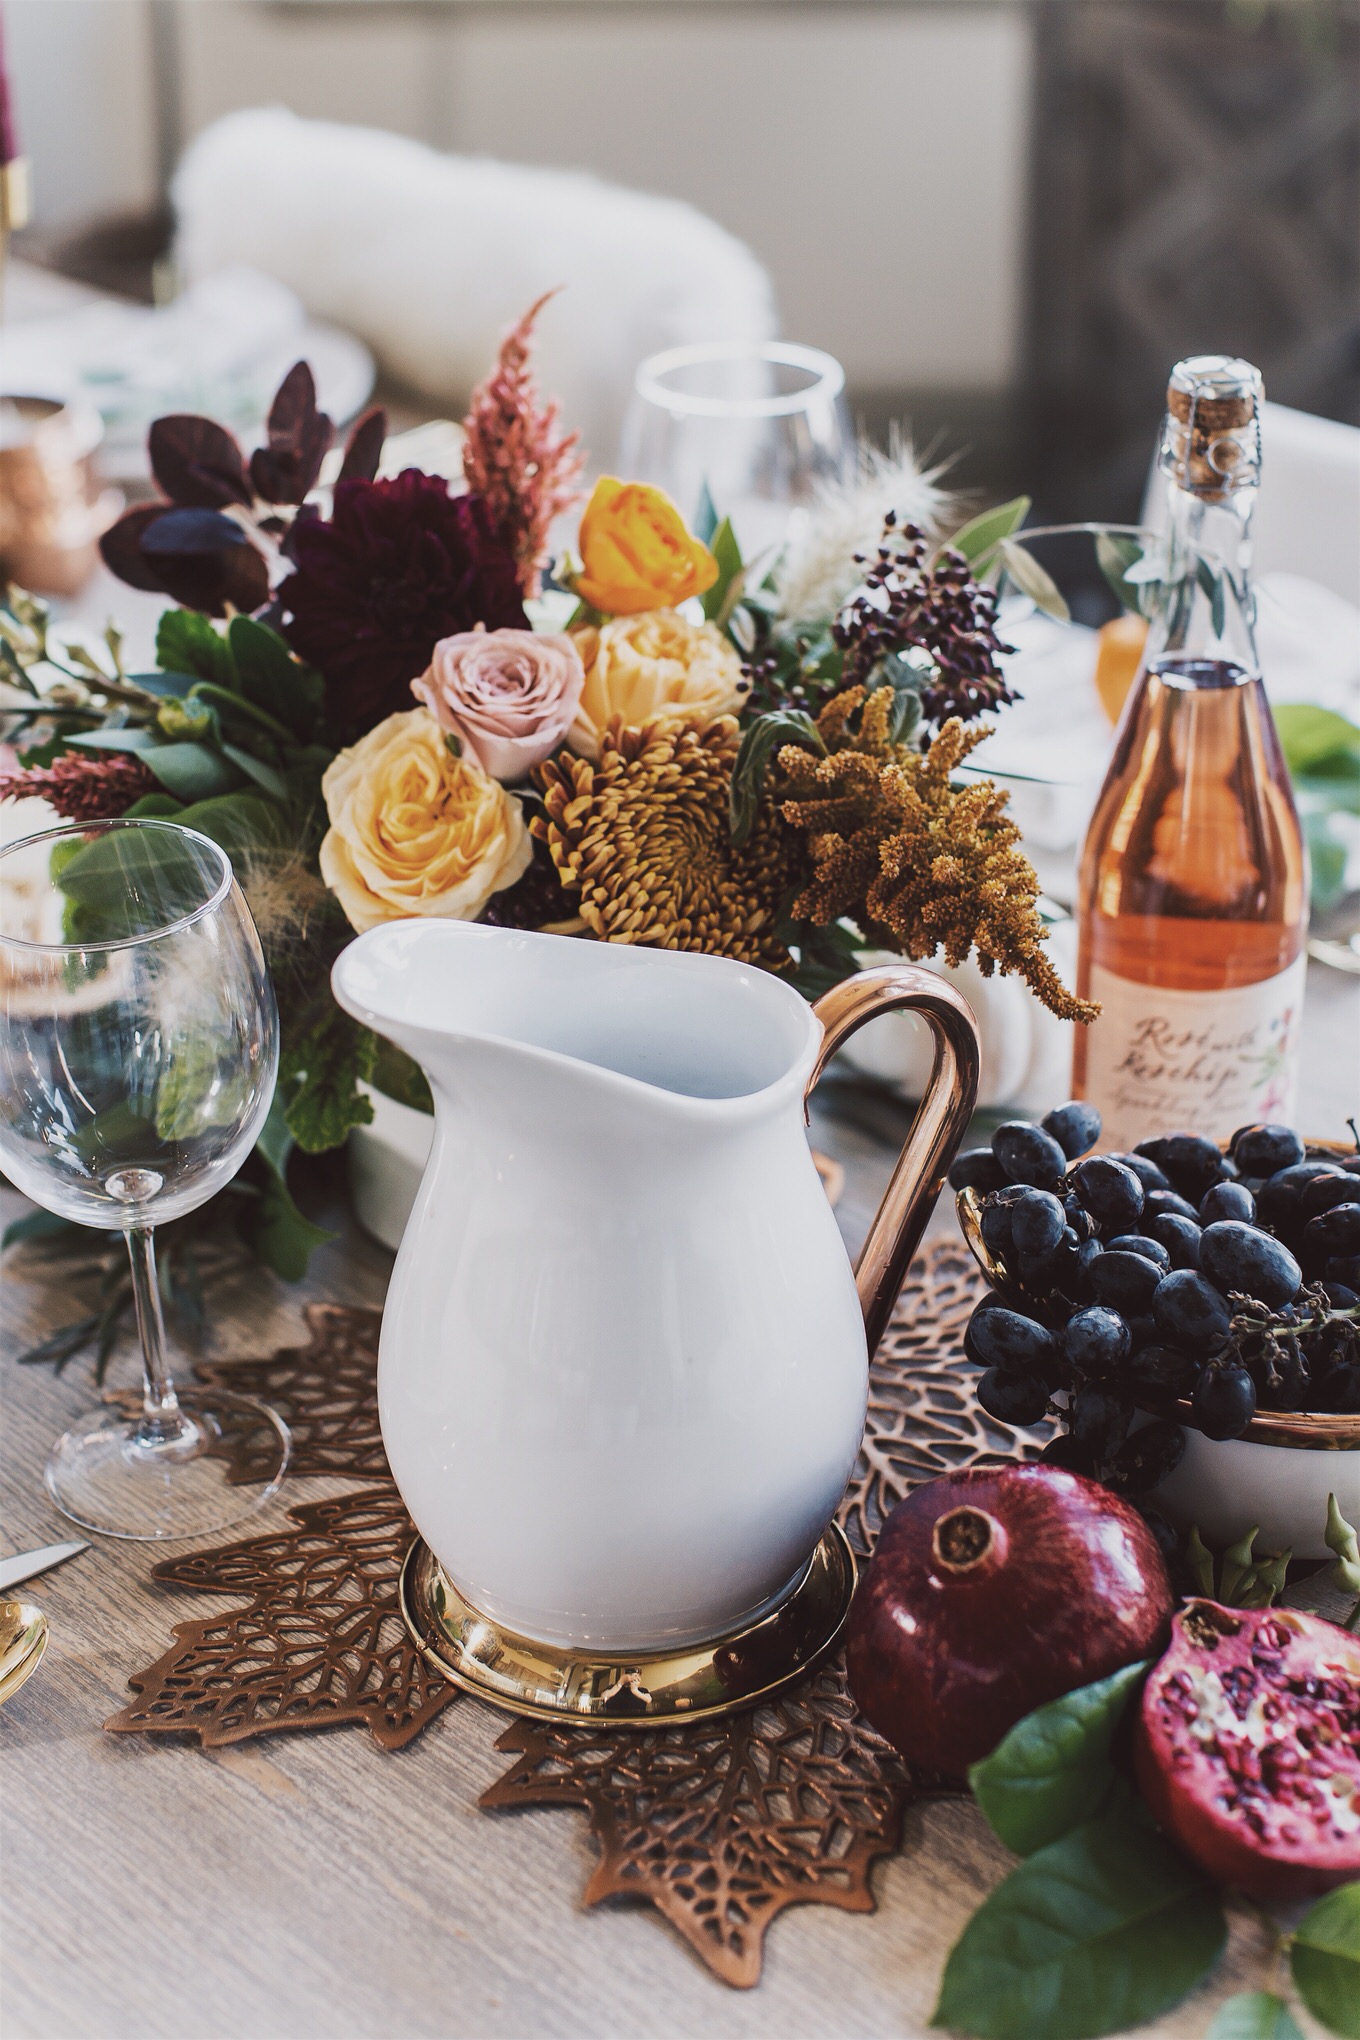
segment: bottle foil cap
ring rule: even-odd
[[[1160,451],[1160,468],[1180,486],[1208,500],[1223,501],[1242,488],[1254,486],[1260,478],[1260,410],[1263,399],[1262,377],[1253,365],[1239,358],[1206,354],[1182,360],[1173,368],[1167,390],[1167,412]]]

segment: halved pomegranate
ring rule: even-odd
[[[1172,1642],[1146,1682],[1134,1741],[1138,1785],[1156,1820],[1207,1873],[1259,1899],[1285,1900],[1323,1891],[1360,1875],[1360,1639],[1319,1618],[1281,1607],[1248,1612],[1194,1599],[1174,1618]]]

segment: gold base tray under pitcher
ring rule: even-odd
[[[798,1681],[839,1640],[857,1580],[854,1557],[844,1533],[834,1522],[822,1537],[800,1580],[776,1609],[736,1631],[686,1648],[624,1657],[591,1656],[528,1639],[497,1625],[464,1600],[422,1540],[411,1545],[400,1579],[400,1608],[411,1637],[428,1663],[460,1687],[510,1712],[549,1720],[645,1727],[722,1715],[744,1709]]]

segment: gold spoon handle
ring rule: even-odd
[[[37,1667],[47,1647],[50,1632],[46,1614],[34,1605],[14,1600],[0,1600],[0,1705],[12,1696]]]

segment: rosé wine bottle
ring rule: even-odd
[[[1102,1004],[1099,1019],[1076,1032],[1073,1092],[1100,1107],[1106,1146],[1123,1149],[1154,1134],[1184,1130],[1223,1140],[1244,1122],[1293,1120],[1307,925],[1307,868],[1290,782],[1259,673],[1250,572],[1250,519],[1259,478],[1261,377],[1249,363],[1205,355],[1180,362],[1172,372],[1159,454],[1170,508],[1159,600],[1143,660],[1116,733],[1114,752],[1085,841],[1078,888],[1078,991]]]

